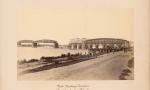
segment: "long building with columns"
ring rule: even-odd
[[[74,38],[76,39],[71,39],[68,46],[70,50],[71,49],[85,49],[83,46],[84,42],[88,39],[84,38]]]
[[[80,38],[82,39],[78,38],[76,39],[71,40],[68,46],[70,49],[116,49],[127,48],[131,47],[129,45],[129,41],[122,39],[108,38],[102,38],[90,39]]]

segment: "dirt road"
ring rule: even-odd
[[[128,61],[132,56],[131,57],[130,53],[118,52],[114,53],[112,53],[101,56],[95,59],[90,59],[92,60],[85,61],[78,63],[66,66],[55,68],[48,70],[46,70],[38,72],[25,74],[21,76],[18,76],[18,79],[21,80],[117,80],[118,78],[118,77],[123,69],[126,68],[127,63]]]

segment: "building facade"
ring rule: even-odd
[[[69,49],[85,49],[83,45],[84,43],[87,39],[85,38],[74,38],[76,39],[71,39],[68,46]]]
[[[121,39],[109,38],[103,38],[89,39],[84,39],[76,38],[78,39],[71,40],[68,46],[70,49],[122,49],[129,48],[129,41]]]

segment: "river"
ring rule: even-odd
[[[69,52],[72,54],[78,53],[82,53],[83,54],[87,53],[87,50],[77,50],[63,49],[58,48],[56,49],[57,48],[45,47],[40,47],[36,48],[28,47],[17,47],[17,59],[20,60],[27,59],[25,60],[34,59],[39,59],[43,56],[60,56],[62,54],[67,54]]]

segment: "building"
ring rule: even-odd
[[[113,49],[118,50],[116,49],[120,50],[118,49],[124,49],[129,47],[129,41],[122,39],[108,38],[101,38],[91,39],[87,39],[83,38],[83,39],[78,38],[76,39],[72,39],[69,44],[70,45],[68,45],[70,49]]]
[[[83,47],[83,43],[88,39],[84,38],[74,38],[76,39],[71,39],[68,46],[69,49],[86,49]]]

